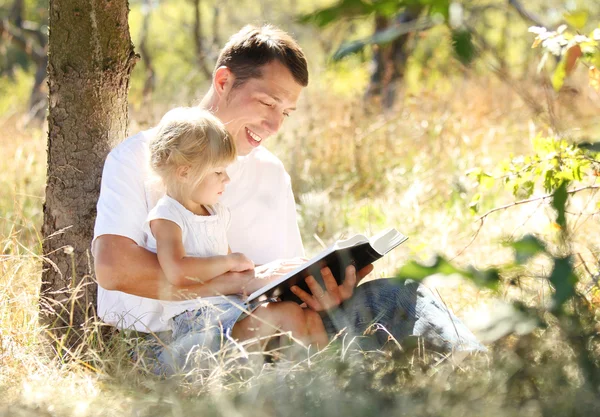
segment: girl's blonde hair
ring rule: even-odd
[[[188,166],[188,177],[195,181],[190,185],[194,186],[199,183],[211,169],[231,163],[236,158],[236,151],[234,142],[222,122],[210,112],[196,108],[187,108],[181,107],[169,111],[162,119],[158,126],[156,134],[150,145],[151,167],[161,178],[168,190],[180,194],[184,186],[177,178],[177,168]]]

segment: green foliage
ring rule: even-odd
[[[384,45],[394,41],[403,35],[417,31],[423,31],[439,25],[447,26],[450,30],[452,40],[451,44],[455,55],[460,62],[466,65],[470,64],[475,56],[475,48],[471,33],[461,21],[463,10],[461,5],[454,3],[451,8],[449,0],[383,0],[371,2],[365,2],[361,0],[342,0],[333,5],[299,17],[299,21],[303,23],[312,23],[319,27],[324,27],[346,18],[364,17],[376,14],[382,16],[393,16],[408,8],[425,11],[417,22],[413,22],[406,24],[396,24],[365,38],[343,43],[333,55],[333,60],[336,61],[361,51],[368,45]]]
[[[565,231],[567,226],[565,214],[566,210],[566,205],[568,197],[567,189],[568,181],[563,181],[554,192],[552,198],[552,206],[556,211],[557,214],[556,219],[556,224],[561,227],[561,230]]]
[[[527,235],[519,240],[508,243],[515,251],[515,260],[518,265],[522,265],[528,262],[532,258],[538,254],[546,252],[546,244],[533,235]]]
[[[459,267],[453,264],[443,257],[438,255],[431,264],[424,264],[414,261],[410,261],[403,266],[397,271],[396,276],[400,279],[410,279],[420,281],[431,275],[438,274],[448,275],[457,274],[461,275],[479,286],[491,289],[496,289],[499,282],[499,275],[498,270],[492,269],[480,270],[474,267],[470,266],[465,269]]]
[[[491,189],[498,180],[520,200],[528,199],[532,196],[536,188],[541,186],[546,193],[550,194],[568,184],[575,184],[595,181],[597,169],[600,163],[592,151],[599,147],[594,144],[587,143],[582,145],[572,144],[565,140],[551,136],[547,137],[540,134],[535,137],[532,142],[534,152],[530,155],[522,155],[505,160],[500,163],[496,173],[486,172],[479,168],[470,170],[467,174],[478,184],[480,192],[474,195],[470,206],[473,213],[478,213],[483,193]],[[558,224],[563,226],[564,218],[560,215]]]
[[[476,56],[476,53],[472,38],[471,32],[463,28],[452,30],[452,41],[453,49],[456,55],[460,62],[466,65],[470,64]]]
[[[578,10],[564,15],[565,19],[570,26],[564,25],[559,26],[554,32],[542,27],[532,27],[528,30],[536,35],[532,48],[541,46],[544,51],[543,57],[539,69],[543,67],[549,56],[553,55],[561,59],[552,74],[551,80],[554,90],[559,91],[562,87],[566,78],[573,72],[578,62],[588,67],[590,86],[600,92],[600,75],[598,71],[600,67],[600,26],[589,31],[587,35],[580,34],[588,23],[589,13],[585,10]]]
[[[0,75],[8,74],[12,75],[15,71],[22,70],[29,72],[31,66],[33,62],[28,51],[21,46],[15,44],[5,32],[4,39],[0,39]],[[47,2],[40,0],[25,0],[23,3],[23,13],[21,17],[29,28],[38,26],[42,31],[46,32],[48,28],[48,7]],[[0,0],[0,19],[6,19],[10,27],[14,29],[15,22],[8,20],[14,16],[10,16],[14,4],[14,0]],[[24,37],[29,42],[33,45],[37,45],[38,41],[36,35],[23,31],[19,35]]]

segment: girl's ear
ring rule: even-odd
[[[189,175],[190,167],[188,166],[179,166],[176,171],[176,176],[177,180],[182,182],[183,183],[187,183],[189,180]]]

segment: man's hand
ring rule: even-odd
[[[329,268],[325,268],[321,269],[321,275],[325,285],[325,290],[321,287],[314,277],[308,276],[305,280],[312,294],[310,294],[296,286],[291,286],[291,291],[299,298],[310,308],[315,311],[325,311],[338,306],[344,301],[348,299],[352,296],[354,288],[358,282],[373,270],[373,266],[370,264],[360,270],[357,275],[355,268],[351,265],[346,268],[345,273],[345,278],[342,284],[338,285]]]

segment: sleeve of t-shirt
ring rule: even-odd
[[[178,225],[179,228],[183,231],[183,219],[181,215],[175,208],[170,205],[168,201],[163,198],[157,204],[149,213],[143,227],[144,232],[149,235],[151,234],[150,223],[151,221],[160,219],[164,220],[168,220]]]
[[[148,213],[144,185],[143,170],[137,165],[141,162],[127,152],[113,150],[108,156],[104,166],[99,199],[97,205],[97,215],[94,230],[94,241],[99,236],[109,234],[123,236],[131,239],[139,245],[143,245],[144,235],[142,228]]]

